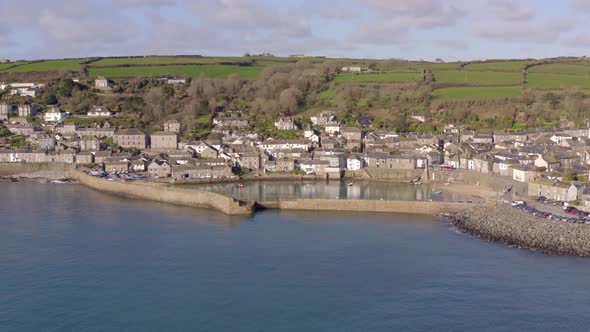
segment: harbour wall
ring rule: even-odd
[[[209,208],[222,212],[229,215],[250,214],[253,212],[253,203],[242,201],[223,195],[211,192],[192,189],[181,189],[162,184],[150,183],[124,183],[119,180],[111,181],[91,176],[76,170],[71,172],[71,178],[76,180],[81,184],[96,190],[127,197],[136,198],[192,207]]]
[[[73,167],[72,165],[59,163],[0,163],[0,178],[27,179],[37,179],[60,180],[69,178],[70,171]]]
[[[411,181],[411,180],[420,176],[425,172],[419,169],[403,170],[405,169],[394,169],[372,168],[363,168],[355,171],[346,170],[343,177],[346,179],[358,179],[375,180],[397,182],[402,182],[407,183]]]
[[[444,213],[451,213],[461,211],[474,206],[485,205],[482,203],[441,202],[411,201],[397,201],[375,200],[315,199],[301,199],[279,201],[279,208],[286,210],[310,210],[333,211],[348,211],[371,212],[384,212],[397,213],[434,215]]]

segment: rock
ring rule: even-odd
[[[475,207],[451,215],[446,219],[459,229],[483,239],[501,242],[516,246],[534,249],[550,254],[569,254],[581,256],[590,256],[590,225],[582,224],[575,224],[559,221],[546,219],[534,216],[508,205],[499,205],[495,206]]]

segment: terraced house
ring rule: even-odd
[[[136,128],[131,128],[127,129],[123,129],[119,130],[114,134],[113,139],[114,143],[124,148],[136,148],[141,150],[146,148],[148,144],[148,136],[140,130]]]
[[[13,111],[14,110],[14,106],[13,105],[5,104],[0,104],[0,121],[7,121],[10,115]]]
[[[151,148],[156,150],[177,149],[178,145],[178,141],[177,134],[173,132],[169,132],[161,131],[162,132],[157,132],[151,135],[150,138]]]

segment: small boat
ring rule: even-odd
[[[348,186],[352,186],[353,185],[352,181],[351,183],[348,183]]]
[[[239,188],[243,188],[244,187],[243,183],[240,183],[236,186]]]
[[[442,191],[432,191],[433,196],[434,195],[437,195],[442,194]]]

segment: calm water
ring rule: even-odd
[[[590,324],[590,260],[581,258],[549,256],[478,240],[459,233],[429,217],[385,214],[323,213],[288,213],[269,211],[250,217],[230,218],[214,212],[115,198],[74,185],[0,183],[0,331],[522,331],[588,331]]]
[[[280,199],[303,198],[342,199],[403,200],[437,200],[453,201],[473,199],[469,196],[456,192],[447,191],[443,185],[418,185],[398,183],[359,181],[332,181],[328,183],[324,181],[307,182],[281,181],[246,181],[240,189],[236,183],[209,184],[195,185],[180,185],[181,188],[194,188],[216,192],[238,198],[260,201],[270,201]],[[433,191],[440,192],[433,195]]]

